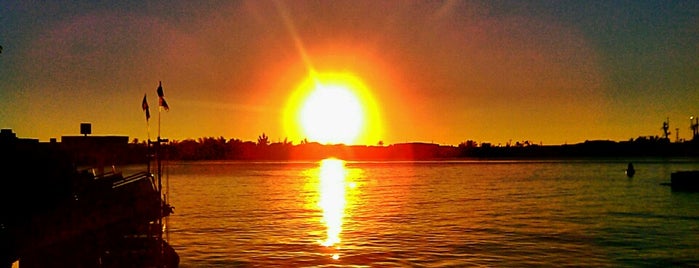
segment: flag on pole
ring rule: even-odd
[[[169,107],[167,103],[164,98],[164,95],[162,86],[162,82],[160,81],[157,89],[157,93],[159,97],[159,104],[161,108],[162,106],[164,110],[168,111],[169,109]]]
[[[149,106],[147,102],[146,94],[145,93],[142,102],[142,108],[145,112],[146,120],[148,121],[150,117]]]

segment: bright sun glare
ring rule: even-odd
[[[308,138],[312,140],[324,143],[352,143],[360,131],[363,123],[364,113],[357,97],[347,88],[343,85],[325,85],[318,82],[314,89],[306,99],[300,111],[300,121],[303,129]]]
[[[284,123],[288,133],[294,138],[306,139],[310,142],[317,142],[327,144],[353,144],[359,142],[366,142],[375,143],[380,135],[380,131],[376,106],[366,88],[360,80],[351,74],[343,73],[329,73],[321,74],[315,73],[308,77],[295,91],[286,107]]]

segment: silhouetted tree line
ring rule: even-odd
[[[305,139],[296,145],[286,139],[276,142],[271,142],[269,137],[264,132],[258,138],[256,142],[237,139],[227,139],[223,137],[209,137],[196,139],[189,139],[180,141],[174,140],[162,147],[164,153],[168,159],[192,161],[199,160],[316,160],[333,157],[349,160],[420,160],[454,158],[460,156],[457,146],[447,146],[429,143],[404,143],[385,146],[382,140],[375,146],[334,144],[326,145],[315,142],[310,142]],[[155,147],[151,146],[146,153],[146,142],[135,139],[129,145],[131,154],[130,158],[133,160],[146,159],[138,155],[154,155]]]
[[[33,144],[46,149],[54,148],[65,150],[76,165],[95,166],[104,166],[140,163],[144,163],[160,149],[160,154],[171,160],[184,160],[188,161],[211,160],[318,160],[330,157],[335,157],[347,160],[415,160],[476,159],[506,158],[510,159],[535,158],[618,157],[699,157],[699,139],[671,143],[667,138],[649,137],[641,137],[620,142],[605,140],[586,141],[582,143],[567,145],[543,145],[528,141],[509,142],[504,146],[467,140],[456,146],[441,145],[432,143],[404,143],[385,145],[381,142],[377,146],[354,145],[328,145],[302,140],[298,145],[286,140],[274,142],[263,132],[256,141],[246,141],[221,137],[211,137],[174,141],[157,146],[135,139],[130,143],[120,137],[76,137],[60,142],[40,143],[36,140],[26,139],[17,139],[13,134],[6,131],[0,137],[0,141],[9,144]]]
[[[549,145],[545,146],[527,141],[523,142],[509,143],[505,146],[493,146],[488,143],[478,144],[474,141],[468,141],[464,142],[459,145],[460,153],[460,157],[485,158],[550,158],[599,157],[695,157],[699,156],[699,139],[694,139],[690,141],[677,142],[673,143],[667,138],[651,137],[639,137],[639,138],[620,142],[605,140],[586,141],[582,143],[567,145]]]
[[[270,142],[269,137],[263,133],[258,138],[256,142],[237,139],[216,138],[211,137],[171,142],[164,147],[168,158],[174,160],[314,160],[336,157],[348,160],[429,160],[471,158],[560,158],[583,157],[668,157],[699,156],[699,140],[672,143],[668,139],[653,137],[641,137],[620,142],[605,140],[594,140],[576,144],[554,145],[543,145],[528,141],[507,142],[505,146],[495,145],[468,140],[456,146],[448,146],[429,143],[404,143],[388,145],[367,146],[361,145],[325,145],[304,140],[295,145],[289,141]]]

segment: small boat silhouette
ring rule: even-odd
[[[699,192],[699,170],[691,170],[687,171],[678,171],[671,173],[671,182],[668,184],[663,184],[671,186],[673,191],[686,192]]]
[[[635,171],[634,167],[632,163],[628,163],[627,170],[626,168],[625,172],[628,178],[629,177],[633,177],[635,173]]]

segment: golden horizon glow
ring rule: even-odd
[[[286,133],[292,140],[296,139],[327,144],[374,144],[380,140],[381,130],[378,108],[368,89],[359,78],[349,73],[317,73],[313,72],[297,87],[288,100],[284,113],[283,123]]]

